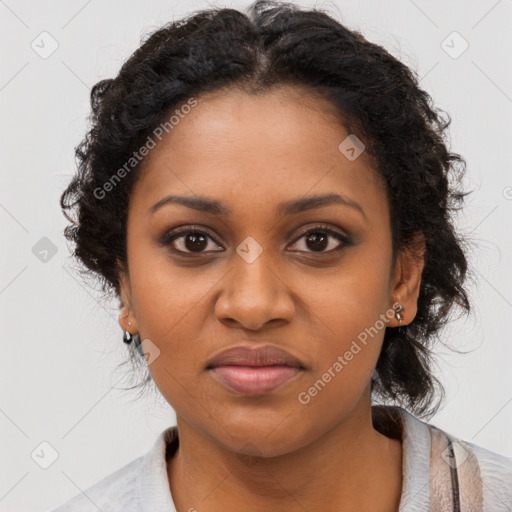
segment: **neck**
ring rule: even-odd
[[[242,456],[226,448],[202,433],[178,416],[179,446],[174,456],[168,462],[167,468],[171,493],[178,512],[199,509],[228,512],[238,510],[249,512],[265,510],[318,510],[342,512],[350,510],[397,511],[399,506],[402,480],[402,454],[400,441],[388,438],[373,428],[370,402],[366,407],[358,407],[331,429],[298,450],[274,457],[258,457]]]

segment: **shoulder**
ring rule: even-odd
[[[168,481],[166,460],[176,449],[179,443],[178,431],[176,426],[172,426],[160,433],[150,450],[101,480],[84,491],[79,493],[62,505],[50,512],[115,512],[140,512],[141,510],[155,512],[168,512],[174,509]]]
[[[475,444],[461,440],[457,440],[463,447],[471,451],[477,459],[483,486],[484,498],[484,504],[494,504],[493,510],[512,510],[512,457],[507,457]]]
[[[500,487],[505,490],[510,503],[512,504],[512,457],[508,457],[468,441],[446,432],[434,426],[427,424],[428,428],[432,431],[440,432],[450,440],[455,447],[454,452],[457,459],[457,468],[461,468],[465,463],[473,458],[478,464],[479,475],[484,485],[494,489]]]
[[[409,414],[405,413],[410,426],[417,425],[410,430],[429,430],[431,439],[431,468],[448,467],[453,466],[457,471],[461,486],[460,491],[464,494],[477,496],[476,489],[480,489],[480,494],[484,511],[512,511],[512,457],[505,456],[451,434],[427,422],[420,420]],[[451,450],[446,446],[451,440]],[[442,445],[441,437],[447,441]],[[437,457],[432,460],[436,453]]]
[[[90,487],[76,495],[65,503],[52,511],[50,512],[96,512],[100,510],[103,512],[110,512],[122,510],[125,512],[131,512],[136,510],[137,504],[137,475],[142,463],[143,457],[141,456],[122,467]]]

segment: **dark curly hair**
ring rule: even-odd
[[[138,176],[139,163],[112,187],[105,201],[98,192],[135,153],[162,122],[189,99],[203,93],[240,86],[250,94],[264,93],[275,86],[290,85],[305,88],[330,102],[343,125],[362,140],[378,171],[387,184],[394,259],[398,250],[414,250],[415,234],[422,233],[425,241],[424,266],[415,319],[403,329],[386,327],[382,350],[372,380],[373,396],[404,406],[421,416],[428,416],[437,410],[444,394],[442,386],[433,375],[431,347],[456,304],[466,314],[470,312],[468,296],[463,285],[469,275],[463,237],[454,230],[451,213],[460,208],[467,193],[461,190],[466,164],[462,156],[448,151],[443,135],[452,120],[445,112],[433,107],[431,97],[419,87],[417,75],[383,48],[366,40],[358,31],[350,30],[321,10],[304,10],[290,3],[259,0],[250,5],[245,13],[226,8],[217,8],[196,12],[181,20],[169,23],[151,34],[124,64],[116,77],[98,81],[91,90],[92,127],[75,150],[79,169],[61,196],[60,203],[66,217],[72,223],[65,228],[65,237],[74,244],[72,253],[87,273],[100,281],[103,293],[120,295],[117,258],[126,266],[126,223],[130,192]]]

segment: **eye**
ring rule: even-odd
[[[219,244],[205,231],[192,227],[178,231],[172,231],[165,234],[160,243],[165,246],[170,246],[176,253],[193,254],[200,254],[211,251],[205,251],[209,248],[220,248]],[[221,251],[213,251],[217,253]]]
[[[350,239],[345,235],[326,226],[318,226],[308,230],[299,237],[294,244],[298,244],[299,246],[306,247],[306,250],[302,249],[299,249],[300,252],[327,253],[337,252],[342,250],[351,243]],[[303,239],[302,244],[298,243]]]

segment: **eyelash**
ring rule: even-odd
[[[324,255],[329,255],[340,252],[352,244],[351,240],[346,236],[337,231],[334,230],[325,225],[320,225],[309,229],[296,238],[292,244],[293,245],[303,238],[315,233],[324,233],[331,236],[342,243],[337,247],[328,251],[321,252],[309,251],[297,251],[300,252],[305,252],[309,254]],[[177,232],[173,230],[165,234],[161,239],[160,243],[165,246],[170,246],[176,240],[190,234],[197,234],[204,235],[218,245],[221,245],[207,231],[201,230],[196,227],[190,226]],[[208,254],[206,252],[189,252],[176,249],[171,247],[172,250],[180,255],[191,256]],[[222,251],[213,251],[217,253]]]

